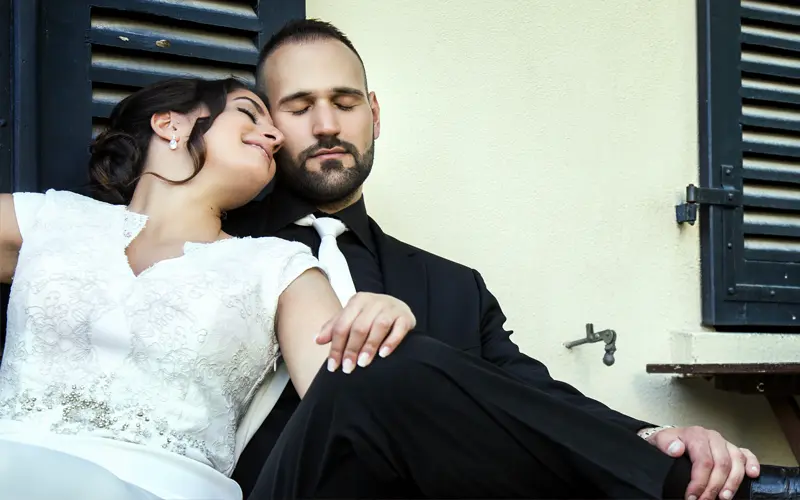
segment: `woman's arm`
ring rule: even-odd
[[[327,321],[340,313],[342,309],[341,305],[324,274],[318,269],[314,268],[304,272],[285,289],[279,298],[276,319],[276,329],[281,352],[294,387],[302,398],[328,356],[330,347],[316,343],[315,338]]]
[[[11,194],[0,194],[0,282],[5,283],[10,283],[15,271],[20,248],[22,244],[22,238],[15,212],[13,199]]]
[[[414,315],[405,303],[393,297],[381,294],[359,293],[350,299],[343,310],[329,282],[319,269],[314,268],[306,271],[288,286],[279,298],[276,319],[276,328],[280,347],[293,383],[302,398],[327,357],[328,371],[335,371],[341,363],[344,373],[350,373],[357,366],[367,367],[377,352],[382,357],[388,356],[416,324]]]

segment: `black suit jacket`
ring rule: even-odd
[[[554,380],[542,363],[522,353],[510,338],[512,332],[504,329],[505,317],[496,298],[491,294],[477,271],[412,246],[385,234],[374,220],[370,219],[370,224],[379,255],[386,293],[408,303],[417,320],[416,331],[429,335],[453,347],[480,357],[506,370],[515,377],[539,389],[563,399],[603,420],[615,423],[633,433],[652,424],[631,418],[585,396],[568,384]],[[246,497],[281,430],[300,400],[291,386],[281,400],[245,449],[233,477],[241,484]],[[267,234],[252,234],[259,237]]]
[[[482,277],[477,271],[409,245],[385,234],[375,222],[371,221],[372,229],[379,247],[382,268],[387,293],[408,303],[417,318],[417,329],[454,347],[475,354],[507,371],[516,377],[539,389],[562,398],[606,421],[613,422],[633,432],[652,425],[619,413],[596,401],[587,397],[568,384],[554,380],[542,363],[522,353],[509,337],[513,333],[503,328],[506,319],[497,300],[488,289]]]

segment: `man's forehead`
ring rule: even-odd
[[[268,57],[264,66],[268,91],[283,94],[300,91],[327,92],[336,87],[353,87],[363,89],[364,83],[364,75],[360,60],[350,49],[337,40],[319,40],[308,42],[290,42],[278,48]]]

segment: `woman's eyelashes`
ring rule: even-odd
[[[257,121],[255,114],[251,111],[245,108],[238,108],[241,112],[248,116],[255,125]]]

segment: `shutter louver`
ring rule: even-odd
[[[221,2],[205,1],[183,2],[177,5],[157,0],[141,0],[136,2],[107,1],[95,3],[91,10],[89,41],[91,45],[91,63],[93,136],[99,132],[114,105],[134,90],[166,78],[175,77],[194,77],[212,79],[233,76],[253,84],[255,79],[253,71],[259,52],[257,44],[259,25],[258,18],[252,2]],[[119,8],[128,5],[124,11]]]
[[[800,8],[764,2],[746,1],[742,3],[741,41],[742,109],[744,234],[744,259],[754,261],[800,262]]]
[[[742,206],[709,206],[700,240],[703,248],[704,323],[719,327],[790,331],[800,327],[800,5],[790,0],[747,0],[735,1],[698,0],[701,38],[707,42],[701,49],[701,129],[703,135],[701,183],[710,187],[742,191]]]
[[[42,44],[40,86],[42,114],[46,119],[41,128],[43,143],[38,169],[40,189],[52,188],[82,191],[86,184],[87,145],[106,125],[111,110],[120,100],[141,87],[171,77],[194,77],[214,79],[232,76],[253,84],[260,47],[273,32],[287,21],[305,16],[304,0],[40,0]]]

